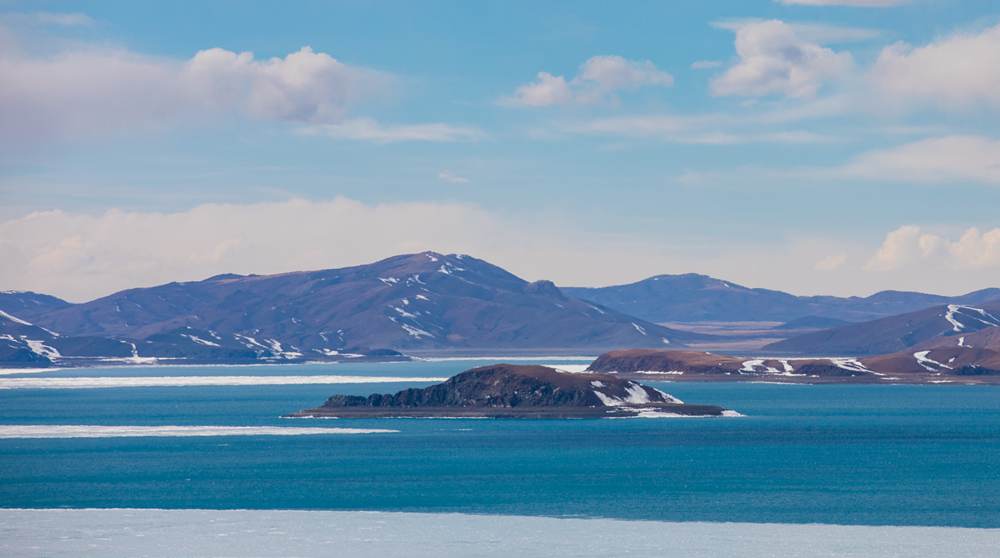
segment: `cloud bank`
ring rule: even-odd
[[[52,293],[78,302],[132,287],[205,278],[223,272],[262,274],[357,265],[397,254],[427,250],[466,253],[487,259],[527,279],[552,279],[563,285],[599,285],[629,282],[660,273],[702,272],[745,284],[813,293],[864,294],[879,288],[916,288],[933,291],[960,292],[1000,283],[1000,229],[967,231],[958,238],[905,228],[890,233],[881,245],[853,244],[841,238],[824,239],[793,235],[778,243],[754,244],[738,237],[700,242],[685,237],[674,242],[644,235],[611,235],[599,233],[571,221],[502,216],[474,205],[441,202],[368,204],[345,198],[317,201],[294,199],[282,202],[247,204],[209,204],[171,213],[113,210],[95,214],[54,211],[38,212],[0,223],[0,289],[21,289]],[[923,262],[920,274],[908,266]],[[954,273],[954,269],[969,269],[976,273]]]
[[[258,59],[252,53],[213,48],[197,52],[192,58],[182,61],[145,56],[124,50],[88,49],[64,51],[46,56],[29,55],[15,50],[0,55],[0,122],[0,141],[7,143],[34,140],[87,138],[120,131],[168,127],[175,121],[191,121],[228,114],[258,119],[303,123],[339,122],[349,110],[367,96],[385,89],[390,77],[372,70],[346,64],[327,54],[306,47],[282,57]]]
[[[628,60],[621,56],[593,56],[582,64],[577,75],[569,80],[562,76],[553,75],[543,71],[538,73],[536,81],[519,86],[511,96],[502,100],[503,104],[525,107],[540,107],[573,104],[593,104],[614,98],[614,93],[649,86],[669,86],[673,84],[673,77],[668,73],[659,69],[651,62],[647,60],[640,61]]]
[[[852,71],[854,66],[852,56],[845,52],[836,52],[819,44],[809,37],[809,32],[780,20],[752,21],[719,24],[736,32],[735,45],[738,61],[719,76],[713,80],[711,86],[713,94],[720,96],[761,96],[775,94],[798,98],[815,96],[824,83],[844,77]]]
[[[879,271],[892,271],[912,269],[926,269],[930,267],[944,267],[951,270],[980,271],[1000,267],[1000,228],[981,231],[977,228],[968,228],[958,238],[952,239],[926,231],[915,225],[904,225],[887,234],[882,244],[874,256],[868,261],[867,268]]]

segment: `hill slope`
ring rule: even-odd
[[[204,280],[127,290],[83,304],[57,309],[36,318],[39,324],[65,335],[90,335],[147,339],[189,327],[202,331],[201,338],[214,343],[236,341],[244,348],[314,354],[341,351],[348,347],[388,347],[405,350],[436,349],[554,348],[681,345],[705,336],[668,329],[600,306],[566,296],[548,281],[530,283],[494,265],[472,257],[426,252],[393,257],[371,264],[338,269],[259,276],[221,275]]]
[[[838,355],[842,354],[863,355],[891,353],[945,336],[955,337],[972,333],[990,327],[1000,326],[1000,300],[975,306],[955,304],[936,306],[922,310],[860,323],[804,334],[765,346],[765,350],[785,353]]]
[[[731,282],[697,274],[660,275],[630,284],[597,288],[562,288],[569,295],[594,302],[653,322],[734,321],[787,321],[808,317],[828,318],[856,322],[912,311],[939,304],[977,304],[992,299],[1000,298],[1000,289],[985,289],[957,297],[950,297],[905,291],[883,291],[867,297],[799,296],[775,290],[747,287]]]

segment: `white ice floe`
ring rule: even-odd
[[[509,355],[478,355],[474,356],[431,357],[425,357],[420,360],[432,362],[469,361],[497,361],[501,362],[526,361],[530,362],[554,360],[583,361],[591,362],[597,358],[596,356],[579,356],[547,355],[531,356]],[[559,366],[557,365],[547,365],[550,366]]]
[[[338,558],[383,557],[431,558],[474,555],[478,558],[604,558],[610,556],[669,556],[673,558],[699,558],[737,555],[741,558],[849,558],[894,556],[995,558],[1000,529],[911,526],[852,526],[820,524],[629,520],[596,518],[356,511],[138,509],[2,509],[0,514],[5,536],[0,542],[0,554],[11,556],[77,557],[81,556],[171,558],[178,556],[253,556],[261,558],[334,555]]]
[[[442,382],[448,378],[440,377],[370,376],[339,375],[309,375],[305,376],[144,376],[122,377],[41,377],[19,378],[0,378],[0,389],[85,389],[139,387],[185,387],[218,386],[281,385],[337,384],[395,383],[421,383]]]
[[[675,413],[650,408],[648,409],[640,409],[638,413],[635,417],[610,417],[613,418],[684,418],[690,419],[703,418],[734,417],[745,417],[740,412],[729,410],[724,410],[721,415],[695,415]]]
[[[921,367],[931,372],[939,372],[940,368],[951,369],[953,368],[948,365],[929,358],[930,351],[918,351],[913,354],[913,356]]]
[[[128,362],[134,364],[155,364],[159,360],[155,357],[143,357],[139,355],[138,349],[134,342],[129,342],[131,349],[131,356],[120,360],[124,362]],[[120,359],[106,359],[109,361],[117,361]]]
[[[312,435],[390,433],[399,431],[386,429],[332,428],[308,427],[194,426],[110,426],[88,425],[0,425],[0,439],[31,438],[97,438],[120,437],[194,437],[217,436],[289,436]]]
[[[630,324],[641,334],[645,336],[647,333],[645,329],[639,325],[633,322]]]
[[[669,339],[665,337],[661,337],[661,340],[663,344],[669,344],[671,343]]]
[[[415,297],[416,299],[424,301],[429,301],[430,299],[426,296],[422,294],[417,294]]]

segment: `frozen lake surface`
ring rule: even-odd
[[[483,515],[364,512],[248,510],[159,510],[155,509],[49,510],[0,510],[0,555],[11,557],[137,557],[217,556],[221,557],[336,556],[340,558],[379,556],[416,558],[453,556],[472,557],[550,557],[667,556],[672,558],[761,557],[805,558],[842,557],[995,557],[1000,543],[1000,529],[849,526],[810,524],[776,524],[634,521]]]

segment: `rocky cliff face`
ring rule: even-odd
[[[455,376],[443,383],[420,389],[408,389],[392,394],[374,394],[366,397],[339,395],[332,396],[321,408],[304,411],[301,415],[366,416],[434,416],[578,416],[582,417],[633,416],[643,412],[659,411],[680,414],[722,415],[723,408],[700,405],[688,405],[657,389],[642,385],[637,382],[603,374],[570,374],[543,366],[523,366],[500,364],[473,369]]]

